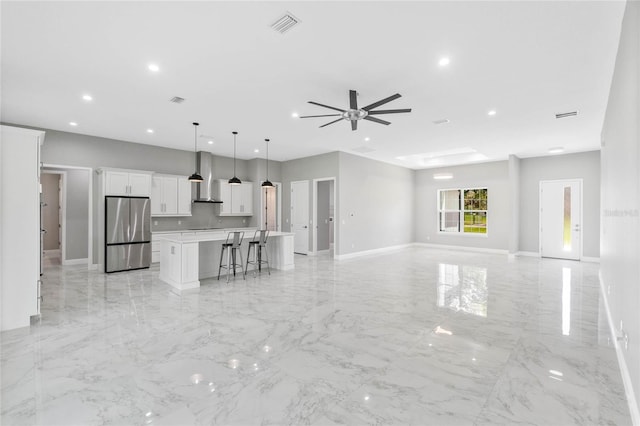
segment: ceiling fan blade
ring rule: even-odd
[[[412,111],[411,109],[395,109],[393,110],[384,110],[368,111],[369,116],[370,115],[381,114],[403,113],[408,113]]]
[[[381,124],[387,125],[391,124],[390,122],[373,117],[369,116],[367,116],[363,119],[375,122]]]
[[[369,105],[362,108],[363,110],[368,111],[377,107],[401,97],[401,95],[399,94],[394,94],[394,95]]]
[[[331,109],[334,110],[342,112],[345,112],[345,110],[322,104],[312,101],[308,101],[308,103]]]
[[[350,105],[350,109],[358,110],[357,103],[357,93],[355,90],[351,90],[349,91]]]
[[[321,128],[337,122],[343,120],[343,118],[339,118],[339,119],[333,121],[320,126],[319,127]]]
[[[297,117],[299,118],[308,118],[323,117],[340,116],[343,114],[326,114],[324,115],[318,115],[302,116]]]
[[[358,130],[357,129],[357,120],[353,120],[352,122],[351,120],[351,125],[352,131]]]

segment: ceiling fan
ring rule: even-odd
[[[333,117],[331,116],[340,117],[340,118],[320,126],[320,128],[324,127],[342,120],[350,121],[352,130],[357,130],[357,122],[362,119],[386,125],[392,124],[390,122],[373,117],[372,115],[399,113],[406,113],[411,112],[411,109],[375,110],[374,109],[402,96],[399,94],[395,94],[386,98],[361,108],[357,107],[357,92],[354,90],[349,90],[349,98],[350,102],[349,109],[342,109],[322,104],[312,101],[308,101],[308,103],[341,112],[338,114],[313,115],[305,116],[300,116],[300,118]]]

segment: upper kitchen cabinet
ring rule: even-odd
[[[191,216],[191,184],[186,177],[182,176],[168,175],[154,175],[152,179],[151,198],[151,212],[152,216]]]
[[[151,188],[152,172],[140,171],[119,170],[107,169],[101,169],[104,173],[105,189],[105,195],[126,196],[151,196]]]
[[[227,180],[217,180],[218,193],[220,201],[224,202],[220,206],[219,216],[253,216],[253,182],[244,182],[240,185],[230,185]]]

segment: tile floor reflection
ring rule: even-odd
[[[549,259],[521,258],[509,261],[506,256],[421,248],[412,248],[386,254],[338,262],[322,257],[296,257],[296,270],[232,281],[204,280],[199,291],[176,294],[158,279],[158,269],[106,275],[79,267],[48,266],[44,277],[42,319],[30,328],[2,333],[2,425],[81,425],[328,424],[541,424],[631,424],[614,350],[609,342],[604,311],[599,298],[598,265]]]

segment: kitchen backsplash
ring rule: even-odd
[[[160,231],[183,230],[198,228],[226,228],[245,227],[249,226],[251,217],[220,217],[216,214],[219,210],[219,204],[196,203],[192,203],[192,216],[182,217],[152,217],[152,231]]]

